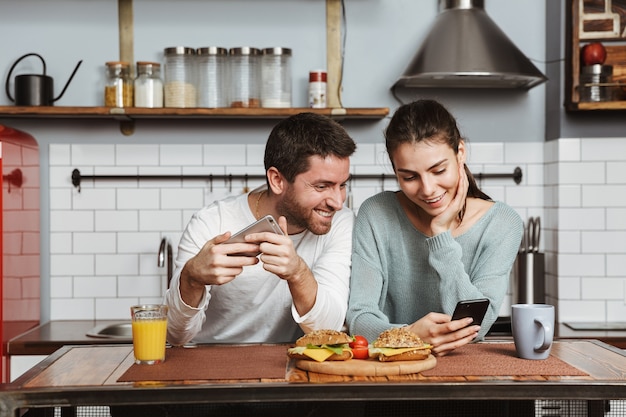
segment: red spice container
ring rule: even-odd
[[[309,94],[309,108],[326,108],[326,96],[327,74],[325,70],[313,70],[309,72],[309,86],[308,90]]]

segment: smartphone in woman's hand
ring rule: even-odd
[[[454,312],[452,316],[452,320],[457,320],[468,317],[472,317],[473,321],[470,325],[481,325],[483,319],[487,311],[489,304],[489,300],[485,298],[481,299],[465,300],[458,302]]]

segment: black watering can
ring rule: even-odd
[[[81,59],[78,63],[67,82],[61,93],[58,97],[54,98],[53,78],[46,75],[46,64],[43,58],[39,55],[35,53],[29,53],[19,58],[12,66],[7,77],[5,86],[7,95],[9,99],[19,106],[52,106],[54,102],[61,98],[82,62]],[[11,95],[9,87],[10,76],[13,70],[20,61],[28,56],[36,56],[42,61],[43,67],[43,74],[29,74],[19,75],[15,77],[15,100]]]

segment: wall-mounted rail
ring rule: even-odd
[[[72,170],[72,184],[80,191],[80,185],[83,180],[186,180],[203,180],[207,181],[211,184],[215,181],[224,180],[232,184],[232,181],[241,180],[245,181],[252,180],[264,180],[266,175],[232,174],[192,174],[170,175],[145,175],[141,174],[135,175],[82,175],[78,169]],[[522,177],[522,168],[516,167],[512,173],[481,173],[473,174],[476,180],[500,178],[501,179],[512,178],[516,184],[520,184]],[[353,174],[350,181],[359,180],[380,180],[383,182],[388,179],[395,179],[395,175],[385,174]]]

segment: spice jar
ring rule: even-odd
[[[164,49],[164,106],[181,108],[196,107],[197,99],[197,94],[195,80],[194,65],[195,49],[187,47],[169,47]]]
[[[134,107],[158,108],[163,107],[163,84],[160,75],[160,63],[140,61],[141,62],[137,62],[137,76],[134,82]]]
[[[130,76],[130,64],[127,62],[106,62],[106,80],[104,96],[104,105],[108,107],[132,107],[134,95],[133,90],[133,82]]]
[[[327,74],[325,70],[312,70],[309,74],[309,86],[308,90],[309,96],[309,108],[326,108],[326,94]]]
[[[260,62],[261,52],[259,49],[250,47],[239,47],[229,49],[229,60],[231,73],[230,104],[231,107],[238,107],[255,108],[260,107]]]
[[[228,107],[229,103],[228,98],[228,73],[227,69],[228,59],[228,53],[227,49],[219,47],[203,47],[196,50],[197,75],[198,77],[198,107],[216,108],[221,107]]]
[[[264,49],[261,62],[261,106],[267,108],[288,108],[292,107],[292,88],[291,65],[291,49],[287,48],[276,47]]]

